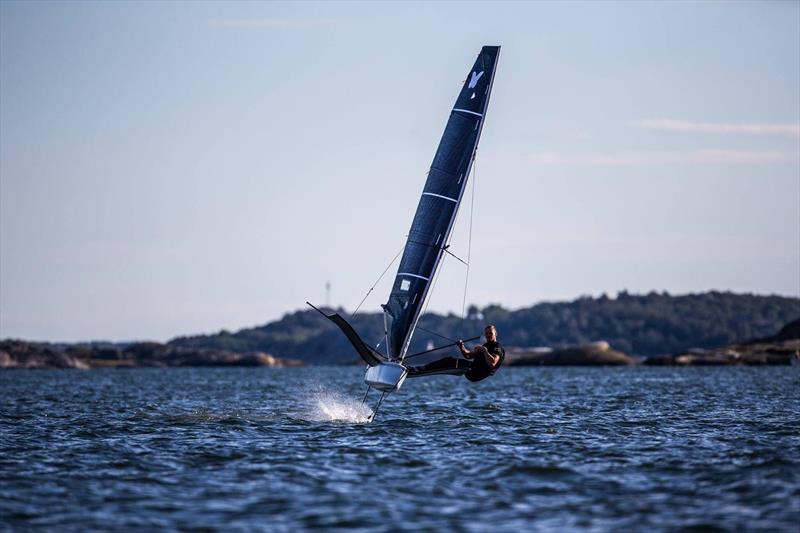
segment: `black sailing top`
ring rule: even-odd
[[[489,353],[501,357],[495,366],[490,366],[482,355],[478,355],[474,356],[469,369],[465,374],[466,378],[471,381],[479,381],[494,374],[497,369],[502,365],[505,355],[505,351],[503,347],[499,342],[493,341],[488,341],[483,345]]]
[[[484,46],[467,76],[450,116],[432,163],[408,236],[405,248],[388,302],[383,306],[387,327],[389,356],[395,360],[404,357],[420,312],[449,239],[456,213],[467,181],[485,117],[499,52],[500,46]]]

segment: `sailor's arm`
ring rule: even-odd
[[[462,340],[460,340],[456,343],[459,350],[464,357],[468,359],[472,359],[473,355],[473,353],[469,350],[467,350]]]
[[[484,353],[484,357],[487,363],[492,367],[493,367],[499,362],[500,358],[500,356],[492,353],[487,350]]]

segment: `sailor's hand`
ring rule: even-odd
[[[458,348],[462,355],[466,355],[468,352],[465,347],[463,340],[458,340],[456,344]]]

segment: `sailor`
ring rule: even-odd
[[[474,348],[473,350],[467,350],[462,340],[457,345],[463,356],[471,362],[469,369],[465,373],[465,377],[472,382],[476,382],[493,375],[504,359],[505,355],[505,351],[503,347],[497,340],[497,328],[493,325],[488,325],[483,332],[487,342]]]
[[[480,381],[494,374],[504,360],[505,354],[504,348],[497,340],[497,328],[493,325],[488,325],[483,332],[487,342],[469,351],[460,339],[457,344],[463,358],[447,357],[422,366],[409,368],[409,376],[417,376],[427,374],[445,373],[452,374],[463,374],[470,381],[475,382]]]

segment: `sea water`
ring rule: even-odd
[[[316,368],[179,369],[0,371],[0,528],[28,530],[192,529],[197,528],[284,531],[323,528],[381,531],[412,529],[482,531],[591,529],[601,531],[706,528],[796,531],[800,520],[800,369],[796,367],[748,368],[503,368],[495,377],[475,385],[452,375],[407,381],[400,392],[387,397],[374,423],[367,422],[372,410],[363,404],[362,367]],[[367,402],[372,406],[379,396],[374,391]]]

